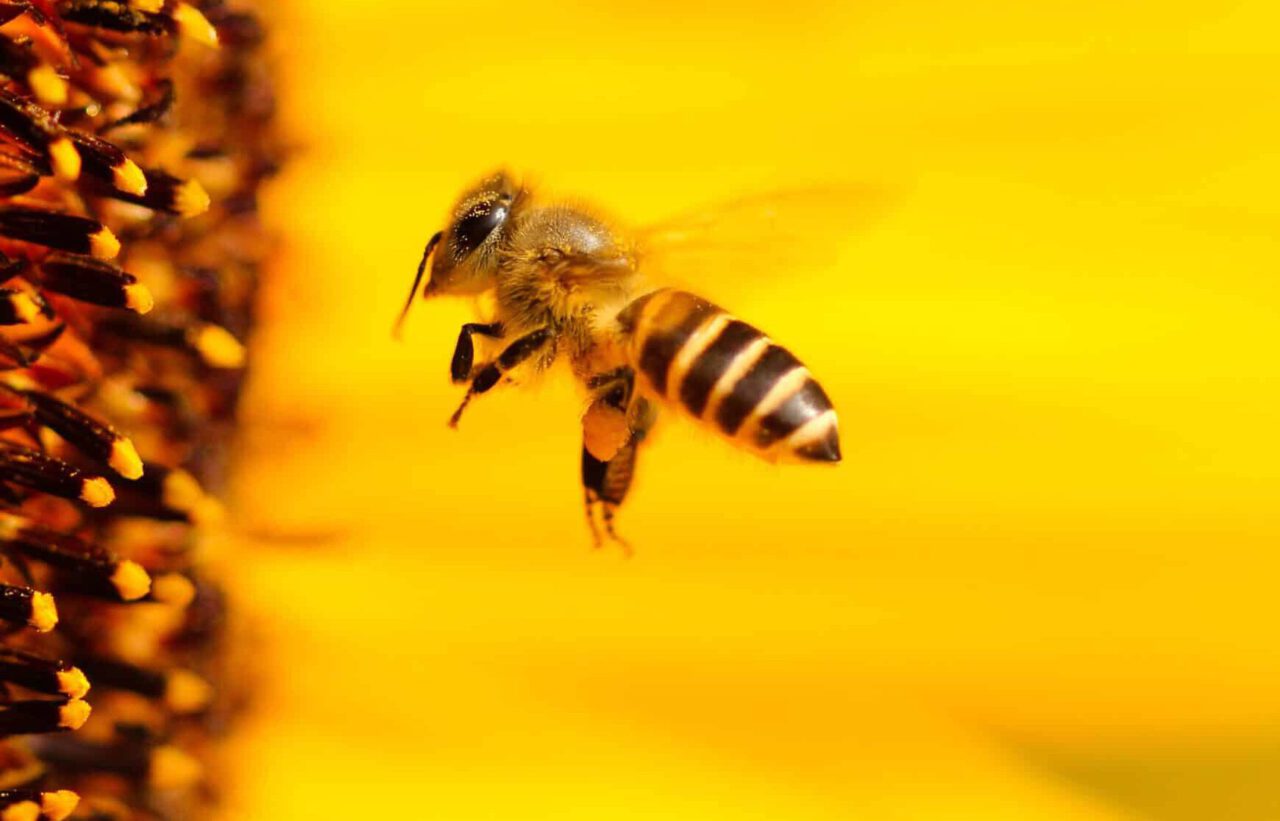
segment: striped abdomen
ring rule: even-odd
[[[770,458],[789,455],[812,461],[840,461],[836,414],[823,389],[789,351],[773,343],[762,332],[687,291],[661,290],[636,300],[619,314],[619,323],[630,333],[629,358],[640,380],[650,391],[714,427],[737,442]]]

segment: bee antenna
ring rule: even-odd
[[[422,259],[418,267],[414,282],[405,304],[393,328],[393,338],[397,340],[401,338],[402,327],[406,317],[417,295],[419,286],[423,277],[428,260],[442,236],[442,232],[437,231],[429,240],[424,250]]]

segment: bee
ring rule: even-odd
[[[563,358],[590,397],[583,419],[581,473],[587,519],[597,546],[601,543],[600,524],[611,539],[625,546],[613,523],[635,476],[637,453],[656,420],[659,406],[674,407],[735,443],[767,459],[831,463],[841,461],[836,412],[821,385],[789,350],[773,341],[759,329],[691,292],[649,283],[637,242],[581,206],[540,200],[502,171],[480,181],[455,201],[446,226],[429,239],[396,331],[413,303],[429,263],[431,271],[421,296],[491,296],[494,317],[462,325],[450,364],[451,381],[468,389],[448,423],[455,428],[468,404],[523,369],[541,373]],[[499,341],[501,349],[491,360],[476,362],[475,335]]]

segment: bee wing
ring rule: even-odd
[[[641,229],[636,233],[640,271],[655,284],[727,293],[758,280],[765,283],[776,277],[815,274],[834,265],[841,246],[885,211],[893,198],[889,188],[872,184],[836,184],[824,186],[778,190],[745,196],[731,201],[693,210]]]

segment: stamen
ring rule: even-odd
[[[149,313],[153,309],[155,302],[150,290],[139,284],[131,284],[124,287],[125,297],[125,307],[141,315]]]
[[[65,661],[50,659],[10,648],[0,648],[0,681],[9,682],[39,693],[82,699],[89,689],[89,683],[83,672]]]
[[[191,474],[180,468],[169,470],[162,477],[161,499],[166,506],[179,511],[189,512],[199,505],[205,496],[203,489]]]
[[[213,687],[208,681],[192,672],[184,670],[174,670],[167,675],[164,700],[169,709],[178,714],[189,714],[199,712],[204,709],[212,702],[214,694]]]
[[[15,701],[0,706],[0,736],[5,736],[48,733],[79,729],[87,720],[91,711],[90,705],[83,700],[72,699],[65,701]]]
[[[82,698],[90,690],[90,684],[86,676],[79,668],[72,667],[68,670],[57,673],[60,692],[71,698]]]
[[[74,736],[31,739],[29,742],[41,758],[60,770],[68,772],[97,772],[114,773],[135,781],[145,780],[152,789],[178,789],[193,786],[203,775],[203,767],[190,755],[171,745],[149,746],[135,742],[109,744],[97,744],[83,741]]]
[[[0,430],[0,556],[17,588],[7,642],[0,644],[0,734],[32,734],[0,749],[1,786],[26,785],[25,795],[0,791],[0,821],[60,821],[72,814],[101,821],[206,814],[214,789],[191,789],[204,775],[195,757],[210,754],[223,713],[189,721],[180,716],[207,710],[217,683],[205,671],[223,673],[232,636],[221,629],[228,608],[217,582],[204,576],[203,525],[220,515],[220,505],[183,469],[150,475],[134,444],[111,427],[136,433],[145,453],[216,476],[244,379],[213,368],[239,367],[268,245],[256,213],[261,184],[276,169],[285,150],[272,125],[270,76],[260,60],[264,31],[252,16],[218,0],[0,0],[0,23],[24,16],[0,31],[0,320]],[[83,654],[106,655],[151,676],[151,698],[109,692],[110,710],[85,726],[98,744],[56,732],[86,721],[87,672],[69,665]],[[52,636],[35,637],[28,626],[52,627],[55,595],[64,620]],[[7,654],[5,645],[42,648],[48,659]],[[78,810],[74,793],[40,792],[45,784],[86,790]],[[180,221],[210,211],[210,192],[220,201],[211,218]],[[181,108],[174,109],[175,88],[185,89]],[[143,565],[166,568],[154,581]],[[215,53],[187,41],[224,46]],[[105,512],[82,510],[112,502]]]
[[[129,601],[136,600],[145,596],[150,591],[151,581],[149,574],[138,564],[129,560],[124,560],[117,566],[116,571],[110,576],[110,580],[122,600]]]
[[[173,82],[167,79],[163,79],[157,84],[161,90],[159,98],[155,101],[139,108],[118,120],[101,128],[99,133],[104,133],[126,125],[135,125],[151,123],[158,121],[172,108],[175,100]]]
[[[195,478],[188,472],[180,468],[171,468],[153,463],[144,463],[144,471],[142,477],[127,484],[128,489],[137,493],[155,507],[179,513],[182,518],[187,518],[202,506],[208,498]],[[139,515],[153,515],[146,511],[139,511]]]
[[[243,366],[246,354],[244,346],[225,328],[210,323],[190,322],[180,325],[170,320],[161,320],[150,318],[143,320],[137,317],[123,316],[111,318],[100,323],[101,328],[124,338],[163,346],[187,349],[198,355],[208,367],[234,369]]]
[[[85,454],[105,463],[126,479],[136,479],[142,476],[143,466],[132,443],[125,437],[109,426],[93,418],[79,408],[46,393],[31,390],[19,392],[32,407],[37,422],[55,432]]]
[[[0,325],[30,324],[40,315],[40,308],[29,293],[17,289],[3,288],[0,292]]]
[[[78,794],[69,790],[55,790],[41,793],[41,808],[44,815],[51,821],[62,821],[72,815],[79,804],[80,798]]]
[[[84,480],[80,495],[81,500],[91,507],[105,507],[113,501],[115,496],[114,491],[106,480],[100,477],[96,477]]]
[[[40,806],[35,801],[27,800],[20,800],[5,806],[0,812],[0,821],[38,821],[41,810]]]
[[[211,200],[208,194],[198,181],[191,179],[176,186],[172,195],[173,201],[172,210],[182,217],[190,218],[205,213],[210,208]]]
[[[54,211],[14,206],[0,207],[0,234],[13,239],[76,253],[89,253],[101,259],[110,259],[117,255],[121,245],[110,230],[95,220]]]
[[[196,324],[187,333],[187,339],[192,348],[197,351],[206,364],[212,367],[231,369],[242,367],[245,359],[245,350],[243,345],[223,327],[210,324]]]
[[[136,479],[141,477],[144,469],[142,461],[136,449],[130,440],[123,438],[119,438],[112,445],[111,453],[107,460],[109,466],[125,479]]]
[[[217,47],[219,43],[217,31],[205,16],[193,6],[184,2],[178,2],[171,13],[180,35],[209,47]]]
[[[18,624],[25,624],[41,632],[47,632],[56,626],[58,619],[57,610],[52,596],[26,587],[0,585],[0,619]]]
[[[102,507],[111,503],[115,495],[109,483],[103,478],[90,475],[60,460],[42,453],[7,443],[0,443],[0,480],[11,482],[37,491],[72,500],[79,499],[93,507]]]
[[[70,130],[67,135],[75,145],[82,161],[84,172],[106,182],[122,192],[136,196],[145,195],[147,188],[147,180],[141,168],[128,158],[120,148],[109,142],[100,138]]]
[[[145,193],[140,195],[118,190],[111,191],[110,195],[115,198],[156,210],[174,214],[184,218],[196,217],[209,209],[211,201],[207,192],[196,180],[179,178],[157,169],[148,169],[143,172],[146,184]]]
[[[25,145],[34,153],[47,156],[54,175],[65,181],[73,181],[79,177],[81,162],[75,147],[53,115],[39,106],[5,89],[0,89],[0,128]]]
[[[171,573],[155,577],[153,581],[150,599],[171,606],[183,609],[190,605],[196,596],[196,588],[193,582],[185,576],[177,573]]]
[[[126,308],[141,314],[148,312],[155,303],[148,288],[138,283],[136,277],[111,263],[88,256],[54,253],[44,260],[38,268],[40,285],[46,289],[81,301],[112,308]]]
[[[151,588],[151,579],[148,573],[134,561],[122,559],[112,552],[97,545],[42,527],[26,524],[14,517],[0,518],[0,549],[15,552],[78,577],[81,584],[59,585],[76,592],[126,601],[137,600],[147,595]]]
[[[158,790],[187,788],[198,782],[203,777],[203,767],[198,760],[174,746],[161,746],[152,750],[148,779],[151,787]]]
[[[185,714],[197,712],[205,708],[212,701],[213,689],[206,680],[192,672],[185,670],[162,672],[147,669],[121,661],[92,657],[78,659],[80,665],[99,688],[123,690],[159,700],[176,713]]]
[[[61,180],[71,182],[79,178],[82,167],[82,159],[72,143],[68,138],[62,137],[51,142],[48,147],[48,153],[54,175]]]
[[[115,235],[105,225],[89,236],[89,253],[96,258],[107,260],[113,259],[118,255],[121,245]]]
[[[54,68],[47,64],[41,63],[30,70],[26,76],[27,83],[38,100],[45,105],[56,106],[62,106],[66,104],[68,97],[68,82],[60,76]]]

